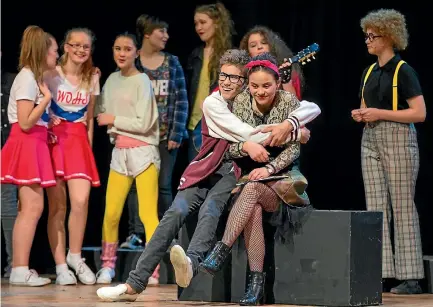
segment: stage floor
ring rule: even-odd
[[[106,307],[129,306],[151,307],[198,306],[202,307],[211,306],[236,306],[236,304],[220,303],[186,302],[181,302],[176,300],[177,289],[175,285],[163,285],[155,287],[148,287],[135,303],[113,303],[100,301],[95,292],[101,285],[91,286],[80,285],[76,286],[57,286],[53,284],[45,287],[25,287],[9,286],[7,279],[2,279],[1,288],[1,306],[38,306],[42,306],[46,307],[50,306],[71,306],[78,307],[87,306]],[[412,296],[398,296],[385,293],[382,306],[389,307],[433,307],[433,294],[427,294]],[[293,305],[277,305],[280,306],[295,306]]]

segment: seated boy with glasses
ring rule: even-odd
[[[188,216],[198,211],[198,222],[193,236],[186,252],[178,245],[172,247],[170,257],[175,270],[177,284],[182,287],[187,287],[192,279],[198,272],[199,265],[212,245],[219,219],[226,206],[240,176],[240,168],[225,154],[231,142],[247,141],[256,152],[261,150],[266,151],[260,143],[268,142],[280,145],[299,135],[292,132],[301,125],[297,123],[305,123],[315,118],[320,112],[315,104],[304,102],[304,106],[292,113],[284,123],[270,127],[267,133],[260,132],[256,133],[258,128],[254,128],[243,122],[230,112],[232,100],[243,90],[246,83],[246,70],[244,66],[249,62],[249,55],[243,50],[232,49],[225,52],[220,61],[219,90],[207,97],[203,105],[203,114],[202,129],[203,143],[199,153],[187,168],[182,176],[178,192],[170,208],[166,211],[155,232],[139,259],[135,270],[131,271],[126,283],[113,287],[105,287],[98,289],[97,294],[101,299],[113,301],[135,301],[137,297],[146,287],[149,278],[165,254],[171,243],[185,222]],[[248,153],[249,149],[243,148]]]

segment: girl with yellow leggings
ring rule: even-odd
[[[118,228],[124,204],[133,180],[136,180],[140,218],[145,227],[146,239],[150,240],[159,222],[157,212],[158,190],[158,174],[160,166],[160,161],[158,149],[159,141],[158,112],[151,82],[147,75],[139,72],[134,63],[138,53],[138,45],[134,35],[126,33],[118,36],[115,41],[113,47],[114,59],[119,69],[109,76],[103,88],[98,112],[97,121],[100,126],[107,125],[111,140],[115,145],[113,150],[106,193],[106,205],[103,224],[102,239],[102,267],[97,274],[97,283],[111,283],[115,273],[116,254],[118,245]]]

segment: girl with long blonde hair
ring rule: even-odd
[[[201,123],[202,113],[201,106],[206,97],[218,87],[218,74],[219,60],[226,50],[232,48],[232,36],[234,33],[234,28],[230,13],[222,3],[211,4],[198,6],[195,11],[194,18],[195,29],[200,39],[204,44],[193,50],[188,60],[186,71],[189,87],[188,92],[189,104],[190,108],[187,126],[189,136],[188,155],[188,162],[192,161],[199,151],[202,143],[201,130]]]
[[[72,267],[82,284],[93,284],[97,281],[95,275],[85,263],[81,256],[81,252],[87,220],[89,195],[91,187],[96,187],[100,185],[99,177],[91,146],[93,138],[93,116],[95,99],[99,92],[99,74],[95,73],[91,55],[93,46],[94,37],[91,31],[85,28],[76,28],[66,32],[63,48],[64,52],[56,68],[45,77],[52,94],[51,115],[53,123],[52,130],[55,140],[51,147],[54,170],[57,177],[57,185],[48,190],[49,207],[48,228],[49,241],[56,265],[57,278],[56,283],[62,285],[77,284],[76,276],[68,269]],[[66,256],[66,240],[64,223],[66,215],[66,185],[68,189],[71,208],[68,221],[69,237],[69,251]]]
[[[37,225],[44,208],[44,196],[43,189],[56,185],[48,144],[48,132],[47,128],[49,119],[48,110],[51,99],[51,92],[43,79],[44,73],[55,68],[58,55],[58,47],[55,38],[37,26],[30,26],[25,29],[22,37],[19,64],[20,71],[13,82],[10,94],[8,108],[8,116],[11,127],[11,132],[1,152],[1,183],[14,184],[18,186],[19,200],[18,214],[13,228],[13,265],[9,281],[12,285],[27,286],[42,286],[50,283],[51,279],[39,277],[36,271],[29,269],[29,257]]]

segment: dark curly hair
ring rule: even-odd
[[[278,66],[283,64],[285,58],[288,59],[294,55],[291,49],[287,45],[281,38],[278,33],[274,32],[266,26],[258,25],[251,29],[245,34],[241,40],[240,45],[240,49],[248,51],[248,43],[249,39],[252,34],[259,34],[263,37],[265,41],[269,46],[270,52],[276,60]],[[301,87],[305,86],[304,85],[304,76],[301,67],[299,63],[292,64],[292,75],[294,71],[299,77]]]

